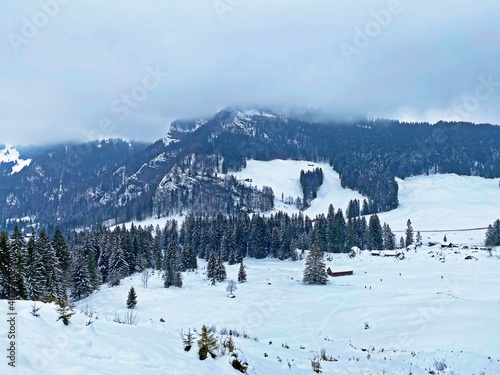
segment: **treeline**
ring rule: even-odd
[[[56,231],[51,241],[45,231],[31,233],[27,240],[17,228],[9,236],[5,231],[0,234],[0,298],[28,299],[44,301],[62,301],[69,295],[74,299],[84,298],[105,283],[111,286],[119,285],[121,279],[136,272],[151,268],[163,271],[165,287],[182,286],[182,271],[197,269],[197,257],[217,264],[216,268],[222,270],[224,261],[230,264],[241,263],[245,257],[288,259],[297,260],[299,250],[309,249],[313,244],[322,252],[347,252],[354,246],[364,249],[393,249],[395,245],[394,235],[387,224],[382,225],[377,215],[371,216],[368,221],[363,217],[345,219],[342,210],[336,210],[330,205],[328,215],[320,215],[313,219],[300,213],[292,215],[280,212],[267,218],[256,214],[251,217],[247,215],[231,216],[218,215],[214,217],[189,215],[180,227],[175,220],[167,222],[164,228],[150,226],[143,228],[132,225],[130,229],[116,227],[113,231],[103,228],[90,232],[71,233],[67,242],[60,231]],[[214,281],[222,280],[224,276],[218,275]]]

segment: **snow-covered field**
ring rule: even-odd
[[[500,194],[499,179],[487,179],[479,177],[465,176],[459,176],[455,174],[445,174],[413,177],[402,180],[398,179],[399,191],[398,195],[400,204],[397,209],[379,215],[381,220],[388,222],[394,231],[404,231],[407,220],[411,219],[414,230],[443,230],[438,233],[422,233],[423,239],[429,241],[442,241],[445,234],[449,242],[472,243],[478,244],[484,241],[485,235],[485,230],[473,231],[449,231],[449,229],[459,229],[482,228],[486,227],[500,217]],[[395,235],[401,235],[401,232]]]
[[[336,360],[332,362],[321,361],[325,374],[384,374],[407,374],[411,367],[414,375],[429,374],[435,360],[446,363],[447,368],[444,374],[500,374],[500,251],[494,251],[492,258],[482,251],[461,250],[459,254],[447,249],[444,264],[428,253],[434,248],[421,248],[416,252],[408,252],[402,261],[387,257],[374,257],[365,252],[353,259],[343,255],[333,256],[328,266],[354,269],[354,275],[331,279],[325,286],[311,286],[300,283],[304,262],[246,259],[248,282],[239,285],[234,299],[227,298],[226,283],[210,286],[201,269],[196,273],[184,274],[184,288],[164,289],[158,274],[151,276],[148,289],[142,288],[139,274],[124,280],[120,286],[112,288],[104,286],[95,294],[77,303],[77,310],[94,309],[96,320],[86,327],[87,316],[78,311],[67,327],[57,320],[53,305],[43,305],[38,319],[30,315],[30,302],[18,302],[18,366],[16,370],[9,369],[5,355],[0,361],[0,374],[237,374],[228,362],[228,356],[198,361],[194,347],[189,353],[183,352],[181,330],[200,328],[202,324],[215,325],[218,331],[224,328],[245,332],[250,338],[235,338],[236,345],[245,355],[250,365],[248,374],[312,374],[310,358],[322,349]],[[133,285],[138,293],[137,326],[112,322],[114,315],[124,316],[127,312],[125,304],[128,290]],[[6,335],[7,301],[0,301],[0,346],[4,352],[8,345]],[[236,279],[238,265],[227,267],[229,279]],[[464,260],[467,255],[473,255],[477,260]]]

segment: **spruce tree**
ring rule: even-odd
[[[92,293],[93,289],[92,285],[91,278],[88,266],[88,258],[80,246],[75,249],[75,254],[73,262],[73,271],[72,280],[71,295],[75,300],[79,300],[86,297]]]
[[[125,277],[129,274],[129,266],[126,260],[118,238],[113,239],[112,252],[110,256],[108,270],[109,268],[108,282],[111,286],[115,286],[119,285],[121,279]]]
[[[164,286],[165,288],[169,288],[171,286],[175,285],[175,272],[173,268],[172,264],[170,260],[168,260],[166,266],[165,272],[163,277],[164,279]]]
[[[216,269],[214,277],[215,281],[221,282],[227,279],[227,275],[225,266],[221,257],[218,257],[217,260],[216,265]]]
[[[45,270],[44,278],[45,284],[44,300],[49,302],[52,301],[62,301],[66,300],[66,294],[65,285],[61,268],[60,267],[58,258],[46,233],[43,229],[35,243],[35,250],[40,253]]]
[[[241,262],[240,265],[238,275],[238,282],[242,283],[246,281],[247,280],[247,276],[243,262]]]
[[[313,244],[306,260],[306,263],[303,275],[303,282],[307,284],[326,284],[327,280],[326,267],[323,259],[323,255],[320,249],[317,244]]]
[[[36,234],[33,230],[27,245],[28,251],[28,290],[30,298],[36,301],[43,301],[45,296],[45,289],[46,281],[45,277],[46,271],[42,255],[38,250],[36,246],[37,238]]]
[[[180,271],[175,271],[174,274],[173,285],[177,287],[182,287],[183,284],[182,279],[182,275]]]
[[[216,270],[217,266],[217,261],[215,257],[214,253],[211,253],[207,264],[207,277],[209,280],[213,280],[215,277]]]
[[[133,287],[131,287],[129,291],[126,304],[128,309],[134,309],[137,303],[137,295]]]
[[[395,237],[390,227],[387,223],[384,223],[383,228],[383,237],[384,249],[390,250],[394,250],[396,246],[395,239]]]
[[[416,245],[417,247],[422,246],[422,237],[420,231],[417,231],[416,240]]]
[[[13,275],[13,271],[11,267],[12,264],[10,248],[8,234],[2,231],[0,234],[0,299],[6,299],[13,298],[14,280]]]
[[[191,348],[194,342],[194,334],[190,332],[192,331],[189,328],[188,333],[185,334],[183,338],[184,350],[188,352]]]
[[[203,325],[198,342],[199,352],[199,360],[205,360],[209,354],[213,358],[217,357],[215,353],[217,349],[217,340],[214,335],[209,328],[205,325]]]
[[[14,277],[13,284],[13,293],[16,299],[22,299],[24,300],[29,298],[28,285],[28,280],[27,282],[28,274],[27,263],[28,259],[26,243],[22,234],[16,226],[11,236],[10,243],[10,247]]]
[[[69,285],[70,275],[71,262],[71,258],[69,250],[64,237],[61,231],[57,230],[54,235],[52,241],[52,246],[54,250],[59,263],[59,266],[62,272],[62,276],[65,286]]]
[[[370,236],[369,237],[371,241],[370,240],[369,248],[370,250],[375,249],[382,249],[383,247],[383,237],[382,228],[377,214],[371,216],[369,220],[369,224],[368,228]]]
[[[88,266],[90,277],[90,281],[92,286],[92,290],[95,290],[100,289],[99,288],[102,283],[102,277],[97,266],[97,263],[92,249],[88,249]]]
[[[75,305],[71,304],[66,296],[64,300],[60,300],[55,304],[57,305],[56,310],[59,314],[59,318],[56,320],[62,320],[64,325],[69,325],[69,321],[71,317],[75,314],[73,310]]]
[[[412,225],[410,219],[408,219],[407,224],[406,232],[405,245],[407,247],[413,244],[414,240],[413,235],[413,230]]]

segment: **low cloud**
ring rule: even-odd
[[[1,143],[25,144],[119,136],[131,139],[154,140],[165,134],[171,121],[177,118],[204,116],[234,104],[282,108],[312,108],[330,116],[354,115],[398,118],[411,121],[459,120],[500,123],[500,58],[498,25],[500,20],[500,4],[493,0],[480,0],[472,5],[467,1],[360,1],[320,0],[312,2],[289,0],[143,1],[41,0],[37,3],[9,2],[0,16],[1,47],[4,52],[0,64],[0,109]],[[159,69],[163,73],[161,83],[151,79],[151,69]]]

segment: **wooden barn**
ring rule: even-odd
[[[330,267],[328,267],[327,271],[327,275],[333,277],[345,276],[349,275],[353,275],[353,270],[343,270],[339,271],[339,270],[332,271]]]

